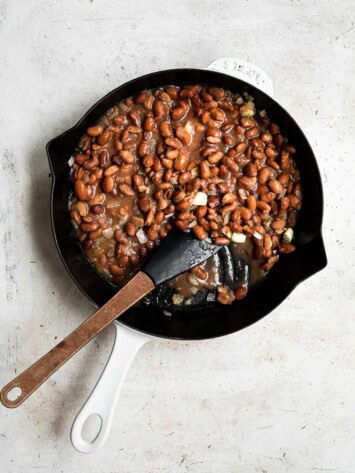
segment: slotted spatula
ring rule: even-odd
[[[213,244],[206,240],[197,240],[192,234],[178,231],[173,231],[161,244],[141,271],[132,278],[119,292],[68,336],[45,355],[3,388],[0,397],[2,404],[10,408],[18,407],[45,381],[58,369],[94,337],[118,317],[152,290],[159,284],[168,280],[200,264],[219,251],[221,247]],[[8,394],[15,389],[21,392],[15,400],[10,400]]]

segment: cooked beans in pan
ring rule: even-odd
[[[89,259],[102,274],[116,284],[121,285],[131,278],[154,249],[175,227],[182,231],[192,231],[197,238],[202,240],[209,236],[215,244],[232,246],[249,252],[261,277],[272,269],[281,254],[294,252],[293,231],[302,202],[302,190],[298,171],[293,158],[296,150],[282,134],[279,126],[269,120],[265,111],[257,111],[252,96],[234,94],[215,87],[192,85],[181,88],[173,86],[142,92],[121,102],[113,108],[95,125],[89,127],[80,142],[71,164],[74,193],[70,202],[71,217],[81,243]],[[216,286],[218,301],[225,304],[246,297],[247,285],[235,288],[220,285],[213,275],[213,264],[205,264],[190,271],[183,285],[186,289],[189,279],[201,287]],[[177,305],[184,302],[184,290],[176,296]]]

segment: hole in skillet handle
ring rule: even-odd
[[[88,443],[90,444],[94,442],[98,437],[100,433],[102,426],[103,422],[101,416],[98,414],[93,413],[86,419],[82,427],[81,435],[83,440]]]
[[[27,398],[30,393],[26,390],[26,386],[21,386],[17,379],[15,379],[3,387],[0,393],[0,400],[3,405],[8,408],[15,408],[21,405],[26,398]]]
[[[13,402],[17,401],[19,399],[23,392],[22,388],[18,386],[13,386],[9,391],[5,392],[5,395],[7,400]]]

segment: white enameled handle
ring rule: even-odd
[[[207,66],[206,69],[224,73],[235,77],[251,84],[258,88],[273,98],[273,85],[271,79],[264,71],[250,63],[245,61],[230,57],[223,57],[217,59]]]
[[[114,345],[109,359],[102,373],[100,378],[86,402],[78,414],[74,421],[71,432],[71,441],[76,450],[83,453],[90,453],[94,452],[104,444],[109,434],[114,416],[116,406],[122,386],[131,363],[139,349],[146,343],[154,338],[139,332],[134,331],[115,321],[113,324],[116,331]],[[98,415],[101,421],[100,430],[92,442],[85,441],[82,434],[84,424],[91,415]]]

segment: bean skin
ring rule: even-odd
[[[182,148],[179,153],[177,158],[174,160],[174,164],[173,165],[175,170],[180,171],[184,170],[186,166],[188,161],[188,157],[187,150],[184,148]]]
[[[246,200],[247,200],[247,206],[250,211],[250,212],[254,212],[256,209],[256,200],[254,196],[248,196]]]
[[[144,130],[147,131],[152,131],[155,127],[155,121],[153,117],[147,117],[144,122],[143,125]]]
[[[85,250],[89,250],[93,245],[93,241],[89,239],[85,239],[82,244]]]
[[[76,180],[75,183],[75,193],[78,198],[78,199],[83,201],[88,200],[88,194],[87,189],[83,181],[81,180]]]
[[[165,113],[165,108],[163,103],[160,99],[156,99],[153,104],[153,110],[156,116],[160,117],[164,115]]]
[[[96,137],[102,134],[103,132],[103,127],[98,125],[90,127],[87,130],[87,134],[91,137]]]
[[[162,122],[159,128],[161,133],[164,137],[171,137],[173,133],[170,124],[167,122]]]
[[[91,207],[91,211],[96,215],[100,215],[104,213],[105,213],[105,207],[102,205],[97,204]]]
[[[275,230],[285,227],[286,223],[287,222],[283,219],[276,219],[271,223],[271,227]]]
[[[132,237],[133,236],[135,235],[137,230],[135,225],[133,223],[129,222],[128,222],[125,227],[125,231],[127,235]]]
[[[269,181],[268,185],[272,192],[276,193],[274,194],[279,194],[283,191],[283,187],[281,183],[278,180],[274,179]]]
[[[171,111],[171,118],[174,120],[179,120],[183,118],[186,113],[185,109],[182,107],[177,107]]]
[[[248,164],[247,164],[244,170],[244,173],[249,177],[253,177],[257,176],[258,170],[257,172],[257,168],[255,164],[250,163]]]
[[[134,195],[134,191],[133,191],[132,187],[126,184],[120,184],[118,187],[122,194],[126,196],[132,196]]]
[[[109,130],[104,130],[97,138],[97,142],[100,146],[104,146],[108,143],[111,138],[112,134]]]
[[[296,247],[293,244],[289,243],[281,243],[279,247],[279,252],[283,254],[288,254],[294,251],[295,251]]]
[[[114,186],[114,180],[110,175],[109,177],[105,177],[102,182],[102,187],[104,192],[109,193],[113,190]]]
[[[112,176],[118,172],[120,168],[116,165],[112,165],[105,169],[104,174],[104,176]]]
[[[120,158],[122,159],[124,163],[129,164],[133,164],[135,160],[134,156],[133,155],[130,151],[126,150],[121,150],[119,154]]]
[[[258,181],[260,184],[264,184],[267,182],[271,175],[271,169],[266,167],[261,169],[258,174]]]
[[[247,221],[251,219],[252,215],[252,213],[249,208],[247,208],[243,206],[242,206],[238,208],[240,209],[239,210],[242,218]]]
[[[247,292],[247,288],[245,287],[238,287],[234,292],[234,296],[237,301],[241,300],[246,297]]]
[[[214,241],[215,244],[218,245],[224,246],[225,245],[229,245],[230,243],[230,239],[226,237],[217,237]]]
[[[193,232],[198,239],[200,240],[204,240],[207,236],[206,232],[203,227],[199,225],[195,225],[193,228]]]

